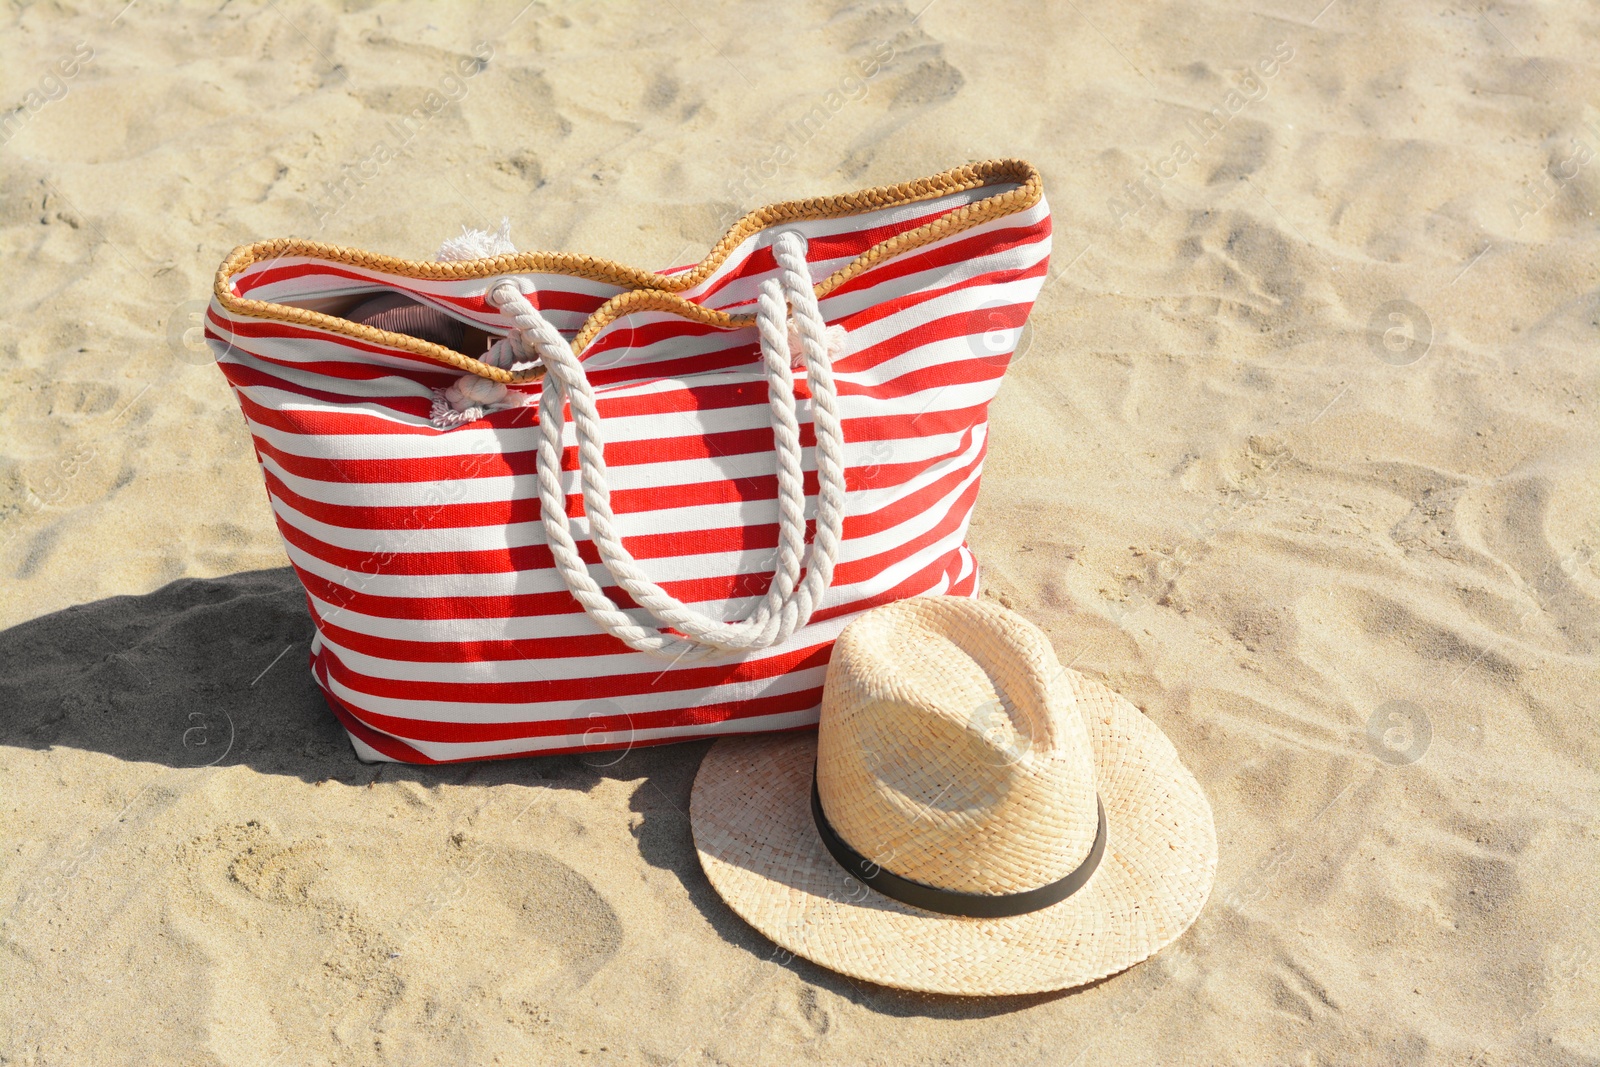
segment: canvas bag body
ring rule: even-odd
[[[220,277],[206,333],[247,420],[285,549],[304,587],[315,628],[310,667],[362,758],[426,763],[614,749],[732,733],[799,728],[815,724],[831,642],[854,614],[889,601],[925,594],[977,595],[977,564],[964,541],[986,450],[988,410],[1047,271],[1051,220],[1042,194],[1027,205],[896,250],[895,241],[1018,187],[1001,181],[872,209],[751,226],[711,270],[687,268],[657,278],[698,276],[661,309],[650,296],[617,314],[618,298],[649,286],[570,270],[479,271],[475,277],[418,277],[395,261],[287,247]],[[761,281],[774,275],[771,243],[781,230],[800,232],[823,318],[847,331],[834,370],[845,448],[847,504],[835,577],[807,624],[774,648],[676,664],[629,648],[591,621],[552,565],[534,473],[540,382],[512,385],[513,405],[449,430],[429,423],[430,403],[462,370],[321,318],[366,295],[396,292],[502,334],[508,320],[485,300],[491,285],[510,276],[557,329],[576,337],[604,428],[612,505],[626,547],[660,586],[714,619],[743,619],[768,590],[779,533],[773,434],[755,327],[696,322],[679,304],[748,316]],[[632,607],[589,545],[570,417],[562,472],[573,534],[593,576],[623,608]],[[805,452],[807,517],[814,520],[816,486],[809,392],[797,373],[798,415]]]

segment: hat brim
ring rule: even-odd
[[[1107,815],[1108,848],[1090,881],[1066,900],[1034,913],[999,919],[963,918],[923,911],[877,893],[844,872],[819,838],[809,807],[817,741],[814,734],[734,737],[721,740],[706,754],[693,785],[690,816],[700,863],[713,887],[741,918],[784,949],[845,975],[900,989],[955,995],[1008,995],[1059,990],[1095,981],[1141,961],[1177,939],[1198,916],[1214,880],[1218,850],[1212,812],[1203,791],[1164,734],[1129,702],[1091,678],[1066,670],[1091,739],[1099,794]]]

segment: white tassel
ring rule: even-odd
[[[499,231],[495,233],[463,227],[461,236],[446,239],[441,245],[435,257],[437,261],[450,262],[489,258],[504,254],[512,254],[517,251],[510,238],[510,223],[508,218],[503,218]]]
[[[466,373],[444,390],[434,390],[429,420],[436,428],[449,429],[475,421],[498,407],[516,406],[526,400],[520,394],[508,402],[508,391],[506,385]],[[510,238],[510,218],[503,218],[498,232],[469,229],[464,225],[460,236],[447,239],[441,244],[435,258],[442,262],[468,261],[515,253],[516,249]]]

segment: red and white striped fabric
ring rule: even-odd
[[[316,631],[310,666],[362,758],[427,763],[620,748],[723,734],[814,725],[832,641],[852,615],[888,601],[924,594],[976,595],[977,565],[964,540],[985,454],[988,409],[1047,271],[1051,220],[1035,174],[1027,165],[1002,160],[871,193],[764,208],[735,227],[716,264],[658,274],[653,285],[709,309],[747,316],[775,267],[770,246],[780,230],[801,233],[823,319],[846,330],[846,347],[833,363],[845,456],[846,510],[834,580],[808,622],[773,648],[678,664],[635,651],[594,623],[557,573],[539,514],[537,405],[506,408],[449,430],[430,423],[430,401],[462,371],[405,347],[366,339],[325,316],[375,293],[399,293],[501,336],[510,319],[485,298],[493,284],[513,277],[537,309],[569,339],[603,321],[578,353],[596,395],[615,518],[627,549],[666,591],[716,619],[742,619],[761,601],[773,574],[779,524],[772,427],[755,326],[724,328],[663,309],[595,316],[613,296],[652,286],[629,282],[627,269],[514,271],[493,260],[461,277],[433,278],[421,266],[292,241],[237,250],[220,272],[206,333],[245,414],[288,554],[305,588]],[[570,416],[562,468],[573,535],[593,578],[625,609],[633,609],[589,543]],[[811,518],[817,489],[809,394],[803,374],[796,385]],[[538,398],[540,382],[511,385],[512,392]]]

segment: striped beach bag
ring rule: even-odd
[[[833,639],[857,612],[921,594],[977,595],[977,564],[964,542],[987,443],[987,412],[1047,272],[1051,225],[1038,174],[1022,161],[989,161],[894,186],[769,206],[742,217],[699,264],[653,273],[577,254],[515,253],[502,235],[465,234],[428,262],[409,261],[291,238],[236,248],[218,270],[205,333],[247,420],[273,512],[315,623],[310,668],[362,759],[430,763],[630,747],[724,734],[814,725]]]

